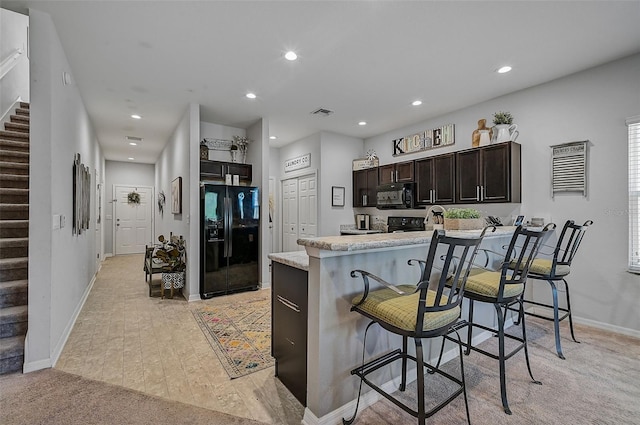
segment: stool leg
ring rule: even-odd
[[[559,324],[558,298],[557,291],[557,287],[553,281],[548,281],[551,286],[553,299],[554,328],[555,336],[555,341],[557,353],[560,358],[564,360],[565,358],[562,352],[561,346]]]
[[[422,342],[419,338],[415,338],[416,352],[416,358],[417,366],[416,370],[417,374],[417,391],[418,413],[418,425],[425,425],[426,419],[425,411],[424,388],[424,374],[423,351]]]
[[[403,335],[402,354],[403,354],[402,363],[402,374],[401,383],[399,387],[400,392],[401,391],[405,391],[406,387],[406,383],[407,361],[407,340],[408,340],[407,336]]]
[[[469,302],[469,316],[468,325],[467,344],[464,355],[469,355],[471,351],[472,336],[473,322],[473,311],[474,301],[470,299]]]
[[[493,304],[496,310],[498,322],[499,353],[499,362],[500,378],[501,396],[502,402],[505,413],[511,415],[512,413],[508,405],[506,390],[506,374],[505,355],[504,332],[504,318],[502,314],[502,310],[500,304]]]
[[[571,335],[574,342],[579,343],[581,341],[577,341],[575,337],[574,332],[572,317],[570,302],[570,300],[569,289],[568,284],[565,279],[563,279],[564,285],[565,283],[566,296],[567,304],[568,316],[570,328]]]
[[[461,380],[463,388],[463,393],[465,405],[468,424],[470,425],[470,416],[467,396],[464,370],[463,355],[462,344],[460,335],[457,329],[455,332],[457,336],[460,360]],[[444,348],[445,339],[443,338],[442,348]],[[441,352],[440,359],[442,355],[442,349]]]
[[[520,306],[520,310],[522,313],[522,330],[525,358],[529,374],[534,384],[542,385],[542,382],[536,380],[533,376],[529,359],[528,350],[528,346],[526,334],[526,330],[524,310],[524,303],[521,297],[519,301]]]

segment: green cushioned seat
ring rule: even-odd
[[[531,263],[529,269],[529,273],[538,275],[543,276],[550,276],[553,262],[549,259],[541,259],[535,258]],[[556,267],[556,277],[567,276],[570,272],[570,266],[566,265],[562,265],[558,264]],[[512,260],[509,265],[509,269],[514,269],[516,265],[516,261]],[[522,260],[524,263],[527,259],[526,258]]]
[[[473,293],[489,297],[497,298],[498,294],[501,276],[501,271],[486,271],[482,269],[473,268],[471,271],[467,280],[465,290],[466,293]],[[521,284],[506,284],[505,283],[503,297],[508,298],[520,295],[524,289],[524,285],[520,283]]]
[[[357,306],[358,309],[391,325],[407,331],[415,331],[420,292],[413,293],[417,288],[412,285],[400,285],[396,288],[412,295],[400,295],[388,288],[371,291],[364,302]],[[427,331],[437,329],[455,322],[460,315],[460,308],[456,306],[450,310],[438,312],[428,312],[424,314],[423,330]],[[427,307],[434,304],[436,295],[435,291],[427,290]],[[360,294],[351,301],[355,305],[362,299]],[[443,295],[441,301],[441,306],[447,303],[447,297]]]
[[[534,259],[530,266],[529,273],[545,276],[549,276],[551,273],[552,264],[552,260],[548,259]],[[570,266],[566,265],[562,265],[558,264],[555,271],[555,276],[567,276],[570,272]]]

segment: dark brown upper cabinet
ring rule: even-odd
[[[200,159],[200,180],[206,181],[207,180],[220,180],[225,181],[225,174],[238,175],[241,182],[247,183],[251,183],[252,179],[252,164],[234,163],[220,161],[204,160]]]
[[[353,173],[353,207],[376,207],[376,189],[378,185],[378,167],[355,171]]]
[[[507,142],[463,151],[456,152],[456,179],[457,183],[456,192],[456,203],[484,203],[521,202],[521,151],[519,143]]]
[[[378,167],[378,180],[380,185],[384,184],[400,182],[414,182],[414,161],[407,161],[398,163],[381,166]]]
[[[455,153],[441,155],[422,159],[415,161],[416,191],[416,205],[451,204],[455,203],[455,178],[456,174],[455,161]]]

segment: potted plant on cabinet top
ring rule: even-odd
[[[472,230],[485,228],[485,223],[481,216],[480,212],[478,210],[471,208],[453,208],[444,212],[444,230]]]
[[[494,143],[497,143],[509,141],[515,141],[520,133],[517,130],[518,126],[515,124],[513,124],[513,116],[508,112],[501,112],[503,111],[494,113],[493,121],[495,130],[493,133]]]
[[[163,298],[165,289],[170,289],[172,298],[174,289],[179,289],[184,288],[186,264],[186,257],[185,240],[181,237],[171,237],[171,241],[167,241],[163,235],[159,235],[158,239],[162,245],[156,249],[154,255],[163,262],[162,273],[162,283],[161,290]]]

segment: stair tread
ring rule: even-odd
[[[12,316],[23,316],[28,314],[28,305],[19,305],[21,306],[16,306],[0,308],[0,319],[5,318]]]
[[[29,220],[12,220],[8,219],[10,220],[0,220],[0,227],[9,228],[28,228]]]
[[[0,161],[0,166],[8,167],[13,168],[29,168],[29,163],[22,163],[7,161]]]
[[[23,279],[21,280],[14,280],[10,281],[0,282],[0,291],[5,293],[10,292],[19,292],[28,288],[28,279]]]
[[[24,342],[26,336],[22,335],[15,336],[6,338],[2,338],[2,344],[0,344],[0,359],[4,359],[23,355],[24,351]]]
[[[29,175],[25,175],[6,173],[0,173],[0,180],[29,180]]]
[[[0,247],[5,247],[22,246],[25,244],[29,245],[28,244],[29,237],[23,237],[21,238],[0,238]]]
[[[0,194],[22,194],[26,192],[27,194],[29,191],[29,189],[17,188],[4,188],[0,187]]]
[[[15,258],[0,258],[0,265],[4,268],[8,268],[12,265],[25,265],[25,267],[28,263],[28,257],[19,257]]]
[[[8,130],[0,130],[0,136],[11,137],[17,137],[21,139],[28,139],[30,134],[21,132]]]
[[[12,150],[2,149],[0,149],[0,157],[8,155],[11,156],[23,156],[29,157],[29,152]]]

